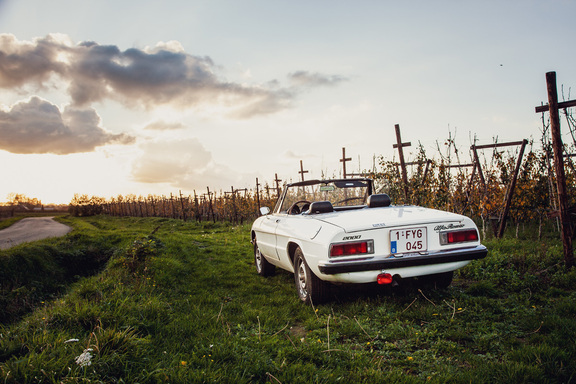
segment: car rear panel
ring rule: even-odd
[[[411,277],[451,271],[466,265],[472,260],[485,257],[487,252],[485,247],[481,245],[475,224],[467,217],[446,212],[411,206],[399,207],[369,208],[327,215],[322,220],[343,228],[345,232],[332,239],[332,243],[339,244],[350,242],[371,242],[373,249],[367,254],[332,257],[328,256],[319,262],[318,269],[325,280],[345,282],[364,282],[375,281],[378,274],[382,272],[388,272],[404,277]],[[441,234],[454,231],[476,232],[476,239],[445,245],[441,244]]]

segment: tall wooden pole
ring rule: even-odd
[[[546,76],[549,105],[550,120],[555,170],[559,204],[560,217],[565,264],[567,268],[574,266],[574,258],[571,233],[571,224],[569,219],[567,198],[566,183],[563,158],[563,146],[561,137],[557,93],[556,76],[556,72],[547,72]]]
[[[301,180],[302,182],[305,181],[304,174],[309,172],[308,170],[304,170],[303,165],[303,163],[301,159],[300,162],[300,170],[301,171],[297,172],[301,174]]]
[[[258,178],[256,178],[256,195],[257,203],[256,214],[259,215],[260,201],[259,190],[259,186],[260,186]]]
[[[339,161],[343,163],[343,178],[346,179],[347,177],[346,162],[353,160],[350,158],[346,158],[345,149],[345,147],[343,147],[342,150],[342,159]]]
[[[403,152],[403,147],[412,145],[409,143],[403,143],[401,139],[400,126],[396,123],[395,128],[397,144],[393,145],[394,148],[398,148],[400,164],[401,168],[403,185],[404,187],[404,194],[407,204],[408,196],[408,183],[406,165]]]
[[[277,172],[276,174],[275,172],[275,180],[274,180],[276,185],[277,199],[280,197],[280,183],[282,180],[278,178]]]

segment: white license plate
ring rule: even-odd
[[[397,230],[390,230],[390,245],[392,254],[427,251],[427,231],[426,227],[419,227],[415,228],[408,228]]]

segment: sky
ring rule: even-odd
[[[394,160],[395,124],[400,126],[408,160],[414,157],[420,143],[429,157],[437,157],[447,138],[453,138],[464,162],[469,161],[469,145],[530,139],[540,142],[542,119],[533,109],[547,100],[545,73],[556,71],[560,100],[576,98],[576,51],[574,47],[576,0],[447,1],[325,0],[310,1],[230,0],[82,0],[0,0],[0,203],[14,192],[41,199],[43,203],[68,203],[76,193],[108,198],[120,195],[163,195],[237,189],[255,187],[256,180],[272,186],[276,174],[284,181],[299,181],[300,160],[309,178],[342,175],[342,147],[346,150],[348,173],[372,169],[376,157]]]

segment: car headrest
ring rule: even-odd
[[[388,194],[373,194],[368,197],[368,207],[371,208],[382,207],[386,207],[391,205],[391,200]]]
[[[316,214],[333,212],[334,210],[332,204],[328,201],[321,201],[317,202],[312,202],[309,209],[309,213],[312,214]]]

